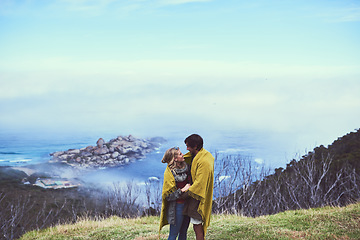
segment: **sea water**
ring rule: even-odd
[[[112,191],[119,187],[125,189],[129,186],[134,186],[140,189],[137,202],[144,206],[148,205],[146,191],[151,190],[154,197],[159,196],[162,188],[163,176],[166,166],[161,160],[166,150],[172,147],[179,147],[183,154],[187,152],[184,140],[190,133],[186,131],[174,131],[161,135],[131,134],[137,138],[161,137],[167,139],[159,147],[142,158],[123,166],[78,172],[73,170],[62,172],[58,175],[63,178],[76,178],[81,180],[85,187],[98,187]],[[284,168],[292,159],[299,158],[301,154],[312,148],[305,148],[310,145],[304,140],[300,141],[301,135],[293,134],[283,134],[271,132],[237,131],[215,131],[211,130],[200,134],[204,139],[204,148],[220,158],[228,156],[240,156],[248,158],[259,170],[262,164],[269,173],[280,166]],[[78,149],[90,146],[96,146],[97,141],[101,136],[106,142],[119,136],[127,136],[132,133],[119,133],[115,131],[101,132],[64,132],[50,133],[27,131],[23,132],[9,131],[0,131],[0,166],[23,167],[39,164],[46,163],[51,159],[50,153],[72,149]],[[230,176],[220,176],[221,180],[225,180]],[[153,201],[160,205],[161,198]],[[220,170],[215,168],[215,175]],[[313,137],[308,133],[308,139]],[[218,193],[214,191],[214,197]],[[59,172],[60,168],[55,170]]]
[[[77,149],[96,145],[96,141],[101,137],[108,141],[120,135],[127,135],[114,132],[100,133],[65,133],[59,134],[28,132],[20,132],[2,131],[0,134],[0,166],[23,166],[48,162],[51,158],[50,153],[72,149]],[[289,146],[281,136],[275,137],[265,133],[258,133],[241,131],[221,132],[209,132],[202,135],[204,139],[204,148],[214,154],[227,155],[240,155],[249,157],[258,164],[266,164],[271,168],[282,167],[291,159],[286,157]],[[160,136],[167,140],[157,149],[145,156],[145,158],[137,160],[127,165],[115,168],[101,169],[87,173],[82,174],[83,179],[90,182],[97,182],[107,183],[129,181],[143,182],[149,180],[161,180],[166,166],[161,161],[163,155],[166,150],[171,147],[178,146],[183,153],[187,152],[184,139],[188,136],[181,131],[171,133],[167,136]],[[136,136],[137,138],[158,137],[156,136]]]

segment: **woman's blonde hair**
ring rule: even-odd
[[[176,166],[175,158],[178,153],[179,149],[178,147],[174,147],[167,150],[166,151],[162,159],[162,163],[167,163],[169,168],[171,169],[171,170],[175,168]]]

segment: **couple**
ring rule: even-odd
[[[178,147],[168,149],[165,153],[162,162],[168,164],[164,173],[164,180],[162,194],[162,206],[160,220],[160,231],[165,224],[170,224],[170,231],[168,240],[177,239],[182,240],[187,238],[187,231],[190,221],[193,225],[196,237],[196,240],[204,239],[208,225],[209,226],[212,207],[213,188],[214,176],[214,157],[208,151],[203,148],[203,138],[195,133],[185,139],[185,143],[189,152],[183,155]]]

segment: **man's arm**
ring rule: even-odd
[[[201,197],[203,197],[205,196],[206,188],[205,186],[207,186],[210,176],[210,174],[212,170],[211,164],[209,161],[203,160],[204,161],[199,161],[198,164],[195,175],[197,176],[193,177],[194,182],[193,183],[189,189],[189,191]]]

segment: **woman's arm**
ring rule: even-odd
[[[188,190],[190,186],[190,184],[186,184],[183,188],[179,189],[178,189],[167,196],[166,199],[168,201],[172,201],[176,200],[180,198],[182,198],[182,194]]]
[[[177,190],[173,192],[167,196],[166,195],[166,200],[169,201],[174,201],[180,198],[181,194],[182,194],[181,189],[177,189]]]

